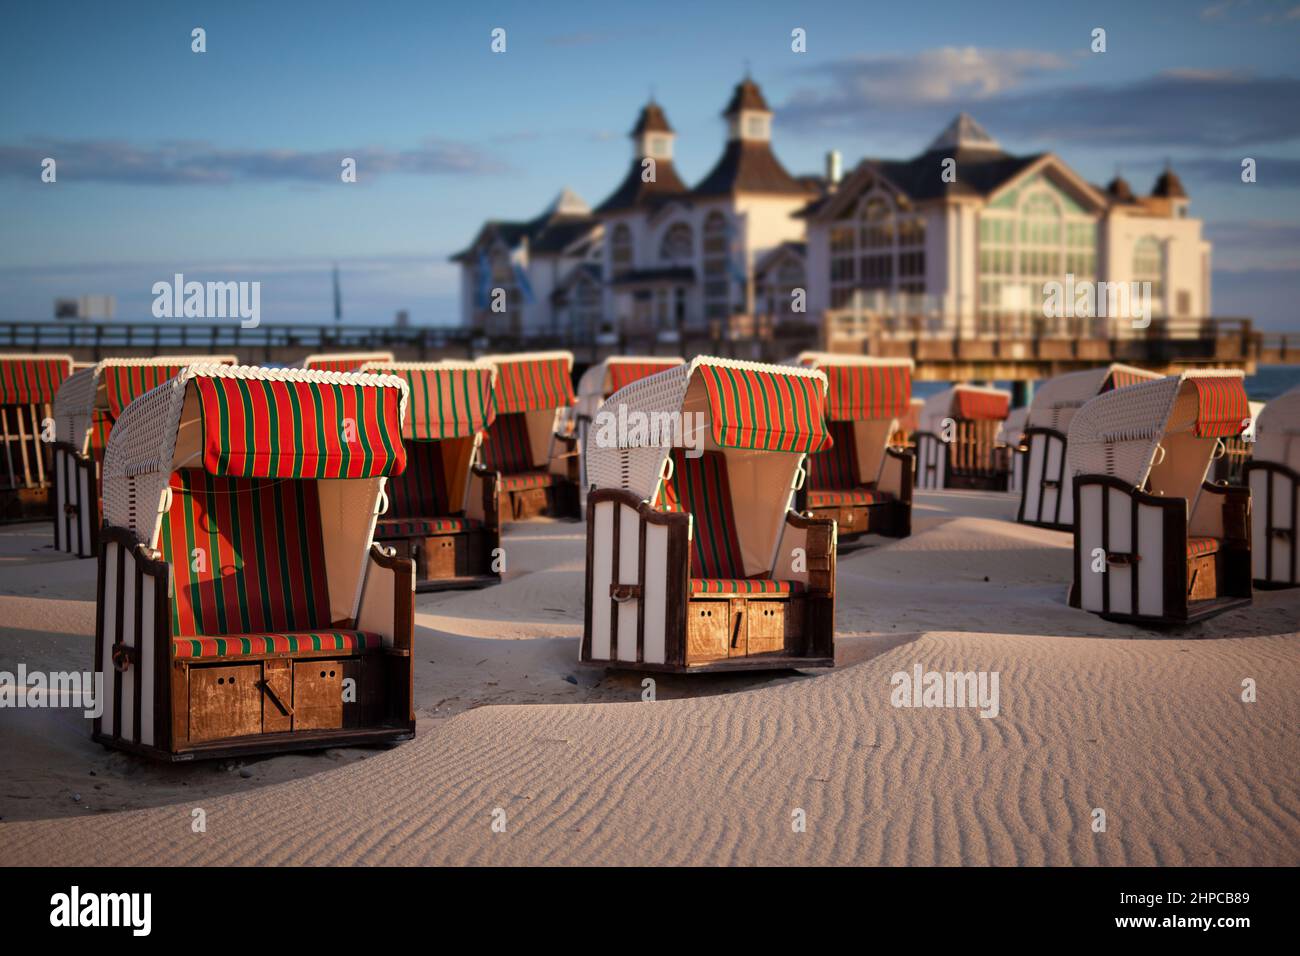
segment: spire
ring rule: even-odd
[[[927,148],[927,152],[942,151],[955,151],[960,149],[1000,151],[1000,145],[982,126],[967,113],[961,111]]]
[[[591,210],[587,203],[569,187],[565,186],[561,189],[544,214],[545,219],[555,216],[584,216],[589,214]]]

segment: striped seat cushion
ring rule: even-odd
[[[425,519],[382,519],[377,523],[376,538],[403,537],[460,532],[481,527],[481,522],[475,519],[454,517]]]
[[[692,578],[690,582],[692,595],[720,596],[725,595],[788,595],[801,592],[805,589],[802,582],[783,581],[768,579],[704,578]]]
[[[725,456],[722,452],[708,451],[697,457],[689,457],[684,449],[672,450],[673,472],[672,479],[663,486],[658,507],[666,511],[685,511],[693,516],[695,524],[691,558],[691,576],[705,579],[746,579],[733,511]]]
[[[506,474],[531,471],[535,467],[528,432],[526,415],[522,413],[499,414],[487,431],[482,450],[484,462],[487,468]]]
[[[172,505],[163,522],[160,543],[163,559],[171,565],[174,585],[172,635],[178,637],[297,633],[329,629],[332,625],[317,486],[314,481],[214,476],[201,469],[182,469],[171,476]]]
[[[844,490],[817,490],[808,492],[808,506],[812,508],[841,505],[868,505],[893,500],[893,496],[886,492],[878,491],[866,488],[857,488]]]
[[[1198,557],[1216,553],[1220,550],[1221,540],[1213,537],[1189,537],[1187,544],[1187,554],[1189,558]]]
[[[382,648],[382,637],[377,633],[347,630],[327,630],[302,632],[234,635],[215,637],[173,638],[174,658],[179,659],[199,659],[219,657],[268,655],[272,654],[351,653],[376,650]]]
[[[502,475],[502,491],[514,491],[548,487],[552,486],[558,476],[551,474],[544,470],[532,470],[526,472]]]
[[[809,455],[807,460],[808,474],[807,480],[810,491],[853,489],[858,485],[856,447],[853,423],[846,421],[831,421],[828,428],[834,442],[830,447]]]

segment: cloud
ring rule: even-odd
[[[1236,188],[1252,188],[1256,186],[1274,188],[1300,188],[1300,159],[1295,158],[1260,155],[1249,156],[1256,160],[1256,184],[1243,184],[1241,179],[1243,155],[1224,158],[1214,157],[1179,158],[1174,165],[1180,176],[1185,179],[1230,186]]]
[[[830,116],[857,115],[872,109],[898,110],[921,105],[985,100],[1021,86],[1024,82],[1066,69],[1069,61],[1055,54],[1029,50],[992,50],[973,47],[946,47],[921,52],[912,56],[897,55],[865,56],[840,59],[808,69],[805,73],[826,80],[827,87],[797,91],[786,106],[786,113],[808,121]]]
[[[51,138],[30,140],[21,144],[0,144],[0,176],[38,180],[43,158],[55,158],[60,182],[103,182],[142,185],[224,185],[236,182],[328,183],[338,181],[344,157],[357,162],[358,183],[379,175],[472,175],[505,171],[505,166],[468,144],[432,138],[414,149],[394,150],[381,147],[361,147],[328,151],[304,151],[288,149],[225,149],[206,141],[170,141],[147,146],[115,140],[82,140]]]
[[[1065,144],[1110,148],[1115,146],[1215,148],[1255,147],[1300,139],[1300,113],[1293,106],[1300,98],[1300,78],[1217,70],[1174,69],[1140,80],[1118,84],[1084,83],[1046,86],[1032,81],[1059,76],[1066,66],[1062,57],[1030,51],[943,48],[907,57],[877,57],[836,61],[809,71],[823,81],[822,87],[799,89],[779,110],[782,123],[885,134],[911,134],[940,128],[958,109],[970,109],[996,136],[1046,144],[1053,149]]]

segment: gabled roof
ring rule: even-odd
[[[929,145],[927,152],[962,149],[1001,151],[1000,145],[979,123],[966,113],[962,111],[950,123]]]
[[[734,139],[727,142],[722,156],[714,167],[691,192],[698,197],[730,195],[742,192],[812,196],[818,195],[816,189],[790,175],[775,156],[768,142]]]
[[[623,180],[611,195],[604,200],[595,210],[596,216],[633,208],[654,208],[688,192],[688,188],[678,174],[673,163],[666,159],[655,159],[655,179],[651,182],[643,181],[642,158],[634,160]]]
[[[723,112],[722,116],[729,117],[743,110],[771,112],[759,87],[752,79],[747,77],[734,88],[732,96]]]
[[[652,100],[642,109],[630,135],[638,136],[646,132],[655,132],[672,133],[673,131],[667,120],[666,115],[661,107]]]
[[[490,220],[485,223],[469,246],[451,256],[451,261],[460,261],[465,259],[486,240],[495,238],[511,249],[516,248],[524,239],[528,240],[530,253],[537,255],[559,254],[576,242],[590,235],[601,224],[590,212],[585,202],[566,186],[541,214],[533,219],[524,221]]]

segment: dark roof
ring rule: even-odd
[[[644,182],[642,176],[642,158],[634,160],[627,174],[616,190],[595,209],[596,215],[640,207],[656,207],[687,193],[687,188],[670,160],[657,159],[655,165],[655,181]]]
[[[758,110],[771,112],[758,85],[747,77],[735,87],[731,98],[722,115],[730,116],[742,110]]]
[[[527,221],[490,220],[486,222],[471,244],[451,257],[452,262],[467,259],[487,235],[491,235],[499,239],[509,248],[517,247],[524,238],[528,240],[530,253],[535,255],[558,254],[574,242],[591,233],[600,223],[591,215],[558,214],[549,209],[538,217]]]
[[[909,161],[867,160],[866,162],[913,200],[923,200],[964,195],[989,195],[1041,158],[1042,154],[1015,156],[996,150],[960,148],[954,151],[938,150],[927,152]],[[945,182],[943,177],[944,159],[955,159],[955,182]]]
[[[632,131],[631,135],[636,136],[646,132],[657,132],[672,133],[673,131],[667,120],[664,112],[658,104],[652,101],[642,109]]]
[[[1166,168],[1157,179],[1152,192],[1152,197],[1171,198],[1187,198],[1187,194],[1184,189],[1178,176],[1171,169]]]
[[[740,192],[786,194],[811,196],[817,194],[817,190],[791,176],[776,158],[767,142],[734,139],[727,142],[723,155],[714,167],[691,192],[698,196],[711,196],[728,195]]]
[[[1132,203],[1136,201],[1130,186],[1124,178],[1118,175],[1106,186],[1104,191],[1111,201],[1121,203]]]

